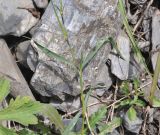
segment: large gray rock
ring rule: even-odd
[[[48,4],[48,0],[34,0],[35,3],[37,7],[42,8],[46,8]]]
[[[14,97],[21,96],[29,96],[33,99],[35,99],[26,81],[20,71],[20,70],[17,65],[6,43],[3,39],[0,39],[0,77],[2,77],[2,76],[10,80],[11,84],[11,93]]]
[[[19,63],[28,68],[27,61],[28,47],[29,49],[30,44],[30,40],[25,40],[27,41],[24,41],[18,44],[16,48],[16,54],[15,52],[16,56],[16,57]]]
[[[67,60],[72,60],[72,58],[69,46],[65,39],[56,17],[55,16],[54,7],[59,17],[59,20],[64,22],[64,25],[67,30],[68,34],[68,40],[70,44],[72,49],[74,49],[75,57],[76,60],[80,59],[82,53],[84,57],[96,46],[97,41],[98,41],[102,38],[111,36],[115,38],[117,27],[120,28],[119,24],[121,24],[119,20],[119,14],[115,11],[117,4],[117,0],[91,0],[84,0],[80,1],[76,0],[63,0],[64,11],[63,12],[63,20],[59,12],[57,9],[57,5],[59,8],[59,0],[55,0],[50,2],[43,16],[42,15],[41,25],[35,32],[33,39],[57,54],[63,55]],[[79,81],[75,79],[76,72],[69,66],[58,61],[50,58],[45,55],[42,50],[38,49],[34,42],[32,42],[32,46],[38,53],[38,61],[39,63],[36,69],[34,76],[32,77],[31,84],[38,93],[44,96],[51,96],[55,95],[64,100],[66,94],[74,96],[80,94],[80,90]],[[95,57],[84,70],[83,74],[85,86],[90,85],[96,86],[98,83],[106,86],[106,91],[111,85],[112,81],[110,77],[108,69],[106,66],[106,60],[111,49],[109,44],[105,44]],[[34,59],[32,65],[36,65],[35,56],[35,51],[31,51],[30,59],[30,63],[32,58]],[[103,72],[104,68],[106,72]]]
[[[139,134],[140,130],[141,130],[141,126],[143,122],[144,121],[140,118],[138,116],[135,120],[131,121],[128,116],[129,115],[125,114],[123,120],[123,124],[125,128],[129,131],[133,133]]]
[[[148,10],[144,12],[144,18],[142,22],[143,31],[145,34],[145,39],[148,41],[150,41],[152,36],[151,35],[151,31],[150,33],[151,28],[152,18],[154,13],[156,9],[156,7],[150,6]]]
[[[111,62],[111,72],[120,79],[123,80],[127,80],[128,78],[129,70],[130,54],[130,42],[128,37],[124,35],[120,34],[122,35],[118,35],[117,42],[117,47],[119,51],[119,55],[117,51],[116,53],[116,49],[112,51],[114,51],[114,52],[110,54],[109,60],[110,58]],[[119,56],[122,55],[121,57]],[[122,57],[124,58],[121,58]]]
[[[24,34],[37,23],[39,19],[33,16],[31,12],[30,12],[26,9],[22,9],[25,8],[34,8],[34,6],[32,2],[32,0],[14,0],[0,0],[0,36],[4,36],[9,34],[17,36],[20,36]]]
[[[58,102],[58,100],[55,101],[53,97],[50,101],[51,104],[59,110],[60,110],[64,112],[70,113],[75,111],[82,107],[80,97],[76,97],[74,98],[69,98],[65,100],[67,101],[62,102]],[[100,103],[102,102],[95,97],[91,96],[88,99],[87,105],[88,107],[87,106],[88,112],[88,116],[90,116],[94,113],[98,111],[98,110],[104,105]]]

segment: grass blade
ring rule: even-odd
[[[81,112],[77,113],[75,117],[74,117],[70,123],[65,129],[62,135],[69,135],[77,122],[78,121],[81,114]]]
[[[75,64],[73,64],[68,60],[66,59],[62,56],[56,53],[51,51],[47,48],[39,44],[38,42],[34,41],[35,43],[38,47],[38,48],[42,50],[43,52],[44,53],[51,58],[55,59],[61,62],[66,64],[67,65],[71,66],[71,67],[75,69],[77,68],[73,65]]]
[[[159,78],[160,68],[160,51],[158,54],[156,65],[153,79],[151,87],[149,100],[152,105],[153,102],[154,94],[156,90],[157,86],[158,78]]]
[[[60,22],[60,19],[58,15],[57,11],[55,7],[55,3],[54,5],[53,0],[51,1],[52,3],[53,9],[57,20],[62,32],[64,36],[64,39],[67,40],[68,36],[67,31],[62,22],[61,20]],[[63,14],[62,11],[63,13],[62,4],[62,0],[60,2],[60,12],[61,16]]]
[[[92,49],[90,53],[89,51],[89,54],[88,54],[83,62],[82,67],[84,69],[94,57],[97,53],[106,43],[107,43],[111,41],[109,40],[110,38],[103,38],[105,39],[100,39],[102,40],[98,41],[96,45],[93,49],[93,51]]]
[[[144,66],[147,73],[150,75],[149,69],[148,68],[142,55],[140,50],[137,45],[137,44],[133,35],[133,33],[129,25],[127,18],[126,12],[124,6],[125,8],[123,1],[121,0],[119,0],[118,4],[118,8],[121,13],[123,21],[124,26],[131,42],[132,44],[132,48],[134,52],[134,53],[137,57],[139,62],[143,63]]]

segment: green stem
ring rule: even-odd
[[[81,135],[84,135],[84,130],[85,116],[85,107],[84,98],[83,91],[84,87],[83,76],[83,70],[82,63],[83,63],[81,58],[80,69],[79,70],[80,84],[81,96],[82,110],[82,124]]]
[[[157,86],[158,78],[159,78],[160,68],[160,51],[158,54],[156,65],[153,79],[151,88],[150,93],[150,95],[149,100],[151,104],[152,104],[152,103],[154,96]]]
[[[146,71],[148,74],[149,75],[152,77],[150,72],[147,66],[140,50],[137,45],[137,41],[136,43],[134,36],[133,38],[133,32],[129,25],[126,15],[126,10],[125,12],[124,4],[122,0],[119,0],[118,7],[118,8],[121,13],[123,21],[124,26],[131,42],[132,44],[132,48],[134,52],[134,53],[137,57],[138,58],[138,62],[142,62],[144,66]]]

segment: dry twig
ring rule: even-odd
[[[144,13],[143,11],[142,14],[139,20],[135,26],[134,25],[133,33],[135,33],[135,32],[140,25],[144,17],[146,12],[152,4],[154,0],[150,0],[145,10],[144,9]]]

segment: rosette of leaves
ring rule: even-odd
[[[37,101],[33,101],[30,97],[21,97],[19,96],[14,99],[11,99],[7,107],[3,109],[0,110],[0,121],[6,121],[4,120],[14,121],[21,124],[25,126],[38,124],[38,119],[35,115],[39,113],[43,114],[49,118],[51,123],[55,124],[56,128],[59,129],[60,132],[63,132],[64,126],[61,117],[58,113],[56,109],[52,106],[48,104],[44,104]],[[8,80],[1,78],[0,81],[0,102],[2,102],[9,93],[10,91],[10,84]],[[0,126],[0,135],[19,135],[12,129],[10,129],[1,125]]]

